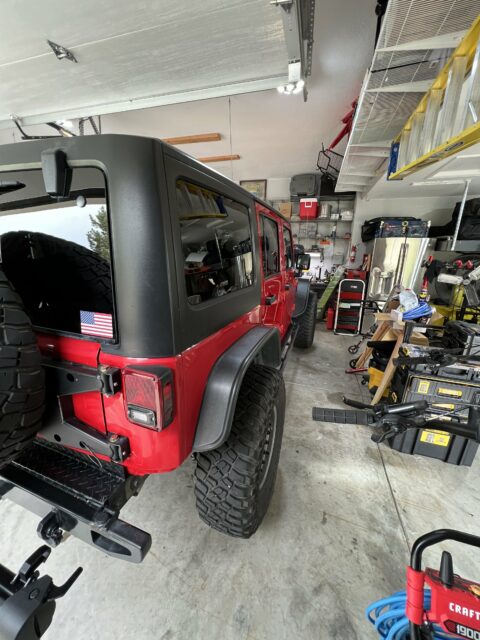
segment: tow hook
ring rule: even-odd
[[[66,594],[83,571],[80,566],[61,587],[55,586],[51,577],[47,575],[40,577],[38,569],[50,556],[51,549],[45,545],[38,548],[24,563],[16,575],[4,566],[0,564],[0,640],[37,640],[42,637],[51,624],[56,607],[56,601]]]

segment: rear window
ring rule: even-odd
[[[102,171],[94,168],[74,168],[69,198],[59,201],[46,194],[41,170],[0,173],[0,245],[2,268],[22,299],[33,325],[39,328],[83,335],[109,340],[114,339],[112,279],[109,228],[105,181]]]

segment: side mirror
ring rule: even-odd
[[[308,271],[310,267],[311,262],[311,258],[310,254],[304,253],[297,255],[296,260],[296,269],[299,271]]]
[[[41,152],[42,171],[46,192],[51,196],[58,199],[67,198],[70,192],[71,181],[72,177],[72,171],[67,162],[66,155],[61,149],[50,149]]]

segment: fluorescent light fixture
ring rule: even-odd
[[[289,95],[296,94],[300,93],[305,85],[305,81],[302,79],[294,82],[290,82],[284,85],[277,86],[277,91],[282,94]]]
[[[302,66],[300,60],[291,60],[288,65],[288,82],[284,85],[277,87],[278,92],[282,94],[289,95],[296,94],[300,93],[305,85],[305,81],[302,77]]]

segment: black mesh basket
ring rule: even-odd
[[[338,177],[343,159],[344,156],[330,149],[326,149],[322,143],[322,148],[318,154],[317,165],[322,174],[327,175],[336,180]]]

